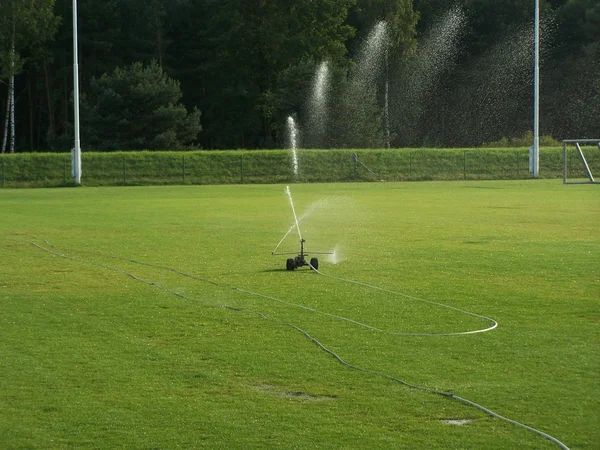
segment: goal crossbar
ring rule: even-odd
[[[600,139],[567,139],[563,141],[563,184],[600,184],[597,180],[596,182],[591,171],[580,144],[597,144],[600,151]],[[567,144],[574,144],[589,181],[571,182],[567,181]]]

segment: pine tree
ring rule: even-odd
[[[85,147],[99,150],[182,149],[192,145],[200,132],[200,112],[196,107],[190,114],[180,102],[182,97],[179,82],[167,76],[156,61],[146,66],[138,62],[126,68],[116,68],[113,72],[91,80],[89,92],[82,103],[84,128],[82,134],[82,141]]]

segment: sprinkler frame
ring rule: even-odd
[[[300,242],[300,253],[294,258],[288,258],[286,262],[286,270],[293,270],[298,267],[307,266],[316,271],[318,271],[318,258],[314,257],[310,259],[310,262],[305,261],[308,254],[304,252],[304,243],[306,242],[302,235],[299,224],[290,190],[288,185],[285,190],[289,200],[293,215],[296,229],[297,229]],[[272,255],[285,255],[296,254],[296,252],[280,253],[275,253],[275,251],[279,246],[279,244],[272,253]],[[312,254],[332,254],[335,252],[312,252]]]
[[[317,270],[319,265],[318,258],[314,257],[310,259],[310,262],[307,261],[307,257],[309,254],[304,251],[304,247],[305,239],[301,238],[300,241],[300,252],[290,252],[278,253],[272,252],[272,255],[280,256],[283,255],[298,255],[293,258],[288,258],[286,262],[286,270],[292,270],[304,266],[308,266],[312,269]],[[323,255],[334,254],[334,252],[311,252],[311,254],[316,255]]]

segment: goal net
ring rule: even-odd
[[[563,141],[563,184],[600,184],[600,181],[595,180],[594,174],[600,175],[600,139],[568,139]]]

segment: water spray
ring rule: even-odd
[[[294,219],[294,222],[296,226],[298,233],[300,241],[300,242],[304,242],[303,237],[302,239],[301,231],[299,227],[299,223],[298,220],[290,190],[289,185],[287,185],[285,191],[288,197],[291,207]]]
[[[293,117],[289,116],[287,120],[289,137],[290,144],[290,148],[292,152],[292,163],[294,175],[297,180],[299,172],[298,166],[297,147],[298,145],[297,140],[298,130]]]
[[[286,194],[288,197],[291,207],[294,219],[294,223],[297,230],[300,244],[300,253],[294,252],[276,253],[277,248],[289,233],[294,226],[293,224],[272,253],[272,255],[298,255],[293,258],[288,258],[286,262],[286,270],[292,270],[304,266],[309,266],[311,269],[318,270],[319,262],[317,257],[310,258],[310,262],[307,261],[308,254],[304,250],[305,239],[302,236],[299,224],[289,185],[285,189]],[[335,252],[310,252],[313,254],[323,254],[330,255]]]

